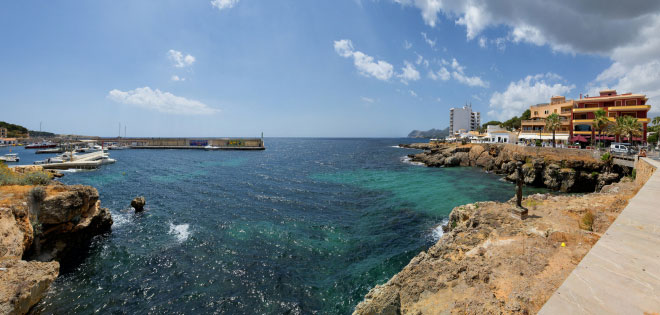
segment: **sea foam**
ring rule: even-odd
[[[176,225],[170,222],[169,227],[169,234],[175,235],[174,236],[178,239],[176,240],[181,243],[188,239],[188,238],[190,234],[189,230],[189,226],[188,224],[184,224]]]

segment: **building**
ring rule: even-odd
[[[0,127],[0,138],[6,138],[8,136],[7,133],[7,129],[5,128]]]
[[[594,130],[592,126],[595,116],[594,112],[602,108],[606,113],[610,121],[614,122],[618,116],[631,116],[637,118],[641,125],[641,136],[633,139],[635,141],[646,141],[647,133],[647,125],[649,121],[647,114],[651,106],[646,103],[648,99],[645,95],[628,93],[619,95],[615,90],[602,90],[599,96],[581,98],[575,101],[575,105],[572,111],[570,137],[580,135],[591,141],[594,139],[597,140],[598,132]],[[603,140],[610,141],[630,142],[627,136],[623,135],[618,139],[612,132],[603,131]]]
[[[478,130],[481,124],[480,113],[472,111],[471,104],[470,105],[466,105],[461,108],[451,108],[450,111],[450,127],[449,127],[451,135],[455,135],[462,129],[468,131]]]
[[[530,106],[530,119],[521,121],[521,130],[519,135],[519,139],[526,142],[534,142],[537,140],[544,142],[552,142],[552,132],[545,129],[546,121],[544,119],[553,114],[558,114],[560,117],[561,125],[559,129],[555,131],[555,141],[560,143],[569,141],[571,126],[571,116],[572,110],[575,105],[575,100],[566,100],[564,96],[552,96],[549,103],[534,105]]]
[[[486,138],[486,142],[493,143],[516,143],[518,140],[518,133],[509,131],[497,125],[488,125],[487,128]]]
[[[0,145],[14,145],[18,143],[16,138],[12,138],[0,137]]]

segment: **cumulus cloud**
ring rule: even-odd
[[[411,43],[406,40],[404,40],[404,44],[403,45],[404,49],[409,50],[411,47],[412,49],[412,43]]]
[[[240,0],[212,0],[211,3],[212,6],[220,10],[226,9],[230,9],[234,7],[239,1]]]
[[[183,68],[189,66],[191,66],[195,61],[195,57],[189,54],[185,55],[181,52],[172,49],[168,51],[168,58],[172,61],[174,66],[178,68]]]
[[[486,48],[487,44],[487,39],[485,37],[481,36],[479,39],[479,46],[482,48]]]
[[[180,77],[177,75],[172,75],[171,77],[171,81],[185,81],[185,78],[181,77]]]
[[[489,83],[483,80],[477,76],[469,76],[464,73],[465,67],[459,64],[455,57],[452,61],[451,66],[454,71],[450,75],[457,81],[463,84],[470,86],[476,86],[485,88],[489,87]]]
[[[409,80],[410,81],[416,81],[420,79],[420,73],[416,69],[410,62],[406,61],[404,61],[404,66],[401,73],[397,75],[401,80],[401,82],[407,85]]]
[[[168,92],[163,92],[158,89],[152,90],[149,86],[127,91],[123,91],[116,89],[111,90],[107,95],[108,99],[118,103],[126,104],[160,112],[172,114],[195,115],[200,115],[213,114],[219,112],[219,110],[212,108],[201,102],[194,100],[190,100],[183,97],[176,96]]]
[[[389,80],[394,74],[394,68],[390,63],[381,60],[375,61],[374,58],[354,49],[351,41],[343,38],[342,40],[334,41],[334,48],[337,54],[345,58],[353,58],[354,64],[359,73],[368,77],[373,77],[385,81]]]
[[[545,74],[539,74],[532,76],[528,76],[518,81],[510,83],[504,92],[496,92],[492,94],[489,103],[490,111],[488,112],[489,116],[493,117],[499,120],[506,120],[514,116],[518,116],[532,105],[540,103],[547,103],[553,95],[565,95],[576,87],[573,85],[567,85],[563,84],[562,79],[559,75],[551,73]]]
[[[508,35],[491,41],[499,50],[505,50],[507,42],[524,43],[540,46],[546,45],[558,52],[595,54],[609,57],[612,61],[611,66],[598,75],[590,86],[609,86],[623,92],[635,92],[647,94],[652,102],[660,97],[660,79],[657,72],[660,56],[660,1],[634,0],[627,1],[611,0],[586,0],[582,1],[560,0],[555,1],[535,0],[520,1],[516,0],[393,0],[394,2],[419,9],[424,22],[434,28],[441,15],[465,27],[467,40],[479,38],[479,45],[483,44],[480,35],[488,27],[504,27],[509,30]]]

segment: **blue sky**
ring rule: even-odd
[[[585,15],[579,1],[557,1],[554,7],[535,0],[509,11],[516,1],[502,1],[496,6],[486,1],[391,0],[283,1],[225,0],[173,1],[112,1],[5,1],[0,4],[0,103],[3,120],[38,130],[41,121],[44,129],[53,132],[108,136],[117,135],[119,123],[127,126],[128,136],[257,136],[263,131],[266,136],[404,137],[410,130],[448,127],[448,109],[468,102],[483,115],[482,122],[518,115],[529,105],[547,101],[553,93],[575,98],[607,86],[624,92],[648,93],[652,101],[660,95],[660,41],[654,36],[660,28],[659,7],[654,1],[639,1],[636,8],[611,8]],[[556,13],[559,18],[543,18]]]

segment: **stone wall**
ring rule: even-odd
[[[636,161],[635,166],[636,173],[635,182],[640,186],[647,182],[657,168],[645,160],[648,158],[640,158]]]

